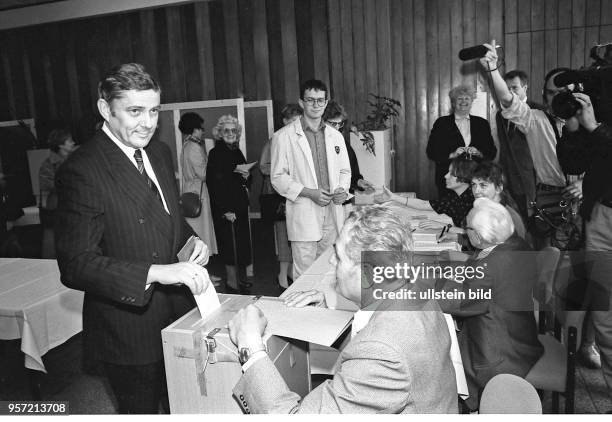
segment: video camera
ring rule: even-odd
[[[554,77],[554,82],[557,87],[564,87],[573,83],[573,90],[557,94],[553,99],[551,105],[555,115],[564,119],[568,119],[574,116],[582,107],[572,94],[576,92],[582,92],[589,96],[594,108],[597,120],[612,125],[612,43],[603,45],[597,45],[592,48],[590,56],[594,61],[589,67],[585,67],[578,70],[571,70],[560,73]]]

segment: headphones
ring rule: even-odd
[[[570,69],[566,67],[559,67],[551,70],[545,75],[544,84],[541,92],[542,94],[542,100],[544,105],[547,104],[547,100],[545,92],[547,84],[550,79],[553,76],[559,73],[570,71],[572,69]]]

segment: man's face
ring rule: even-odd
[[[326,92],[312,89],[307,89],[304,94],[304,97],[298,101],[300,105],[304,109],[304,114],[307,118],[315,120],[321,118],[327,105]]]
[[[361,300],[361,279],[360,262],[354,263],[346,253],[346,246],[348,237],[348,231],[352,228],[345,226],[337,239],[335,246],[335,251],[330,260],[332,265],[336,265],[336,270],[337,290],[341,295],[355,303],[359,304]]]
[[[122,96],[113,100],[109,104],[103,99],[98,100],[98,107],[110,130],[123,144],[136,149],[146,147],[154,134],[157,124],[160,107],[160,93],[153,90],[129,90],[123,92]]]
[[[484,197],[492,200],[499,203],[501,198],[501,189],[497,188],[494,183],[478,178],[474,178],[471,185],[473,194],[475,198],[480,198]]]
[[[527,84],[523,85],[520,77],[517,76],[511,79],[508,79],[505,81],[508,88],[512,93],[516,94],[521,101],[524,101],[527,97],[527,88],[528,88]]]
[[[554,83],[554,79],[558,74],[564,72],[558,72],[549,78],[544,88],[544,95],[547,105],[551,105],[553,100],[554,96],[561,92],[566,92],[574,88],[573,84],[563,87],[557,87]]]

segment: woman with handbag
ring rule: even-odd
[[[290,244],[288,239],[286,223],[284,216],[284,210],[285,198],[278,194],[273,188],[270,180],[271,162],[271,139],[263,147],[259,163],[259,168],[263,176],[262,187],[262,191],[260,197],[260,205],[263,221],[274,221],[274,227],[275,241],[278,253],[279,273],[275,278],[275,281],[282,292],[289,287],[290,281],[291,265],[293,261]],[[284,126],[292,122],[301,116],[303,112],[301,108],[298,104],[286,104],[281,111],[282,121]],[[278,214],[282,212],[282,217]],[[269,213],[273,215],[264,215]]]
[[[217,254],[217,244],[215,236],[209,194],[206,185],[206,174],[208,158],[206,152],[204,142],[204,119],[196,113],[191,112],[183,114],[178,125],[179,129],[185,137],[183,142],[182,155],[182,176],[181,203],[186,220],[193,229],[206,244],[211,255]],[[210,274],[210,278],[215,286],[219,286],[220,277]]]
[[[226,282],[226,293],[246,293],[245,289],[251,286],[251,283],[239,280],[245,275],[245,269],[251,262],[251,245],[248,210],[249,202],[247,187],[250,175],[248,170],[243,170],[239,165],[246,164],[246,160],[239,147],[239,143],[242,127],[235,116],[225,115],[220,117],[212,132],[216,141],[215,146],[210,152],[207,170],[207,182],[210,192],[215,231],[218,244],[220,257],[225,265],[227,275]]]

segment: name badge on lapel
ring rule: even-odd
[[[340,148],[339,146],[335,146],[335,152],[338,154],[340,154]]]

